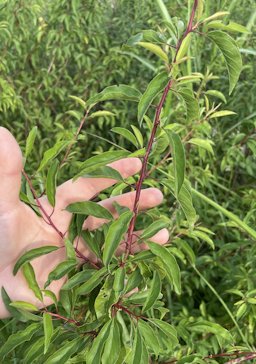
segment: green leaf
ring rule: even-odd
[[[119,181],[123,181],[123,179],[121,175],[116,169],[112,168],[109,166],[103,166],[105,167],[100,167],[94,171],[93,171],[88,174],[84,174],[83,177],[86,178],[106,178],[113,179]]]
[[[37,171],[38,172],[40,171],[61,152],[70,142],[68,141],[58,141],[53,147],[49,149],[44,153],[43,158]]]
[[[233,342],[233,338],[230,332],[221,326],[219,324],[204,320],[189,324],[185,327],[190,331],[192,332],[205,333],[211,333],[221,337],[231,343]]]
[[[127,232],[129,224],[133,215],[133,213],[129,211],[127,211],[120,215],[109,227],[106,237],[103,254],[103,262],[105,266],[109,265],[110,262],[124,235]]]
[[[70,95],[69,94],[69,98],[73,99],[75,101],[80,105],[81,105],[83,109],[86,109],[86,102],[80,98],[76,96]]]
[[[34,323],[21,330],[23,331],[19,331],[9,336],[7,340],[6,340],[4,344],[2,344],[0,351],[0,359],[3,360],[5,356],[15,349],[17,347],[26,342],[30,340],[36,332],[40,329],[40,325],[38,323]]]
[[[213,21],[207,24],[208,29],[209,28],[212,28],[219,29],[227,31],[243,33],[249,33],[249,32],[246,27],[245,27],[241,25],[231,21],[226,25],[224,24],[220,21]]]
[[[82,295],[86,294],[90,292],[101,283],[104,276],[108,274],[107,269],[108,268],[104,267],[94,273],[88,280],[77,289],[77,293],[78,295]]]
[[[169,223],[166,221],[162,219],[158,219],[160,220],[155,221],[148,226],[143,232],[140,236],[140,240],[145,240],[150,238],[160,231],[161,229],[166,228],[169,226]]]
[[[166,132],[169,138],[171,144],[173,161],[174,168],[175,188],[175,195],[178,196],[184,181],[185,173],[185,153],[183,145],[179,136],[179,135],[175,133],[165,129]]]
[[[37,133],[38,129],[37,126],[34,126],[29,133],[29,134],[26,141],[25,153],[25,157],[27,158],[33,149]]]
[[[168,323],[155,318],[150,318],[149,321],[159,328],[164,334],[168,337],[169,343],[170,348],[175,348],[179,343],[178,339],[177,338],[177,333],[174,327]]]
[[[53,302],[55,304],[55,308],[56,306],[57,308],[58,300],[55,294],[53,294],[55,293],[51,291],[46,289],[45,291],[44,288],[41,292],[46,296],[50,298]]]
[[[208,90],[204,93],[211,96],[213,96],[220,99],[221,100],[222,100],[225,104],[227,101],[223,93],[219,91],[215,90]]]
[[[44,246],[42,247],[33,249],[26,252],[21,256],[15,264],[14,268],[13,269],[13,274],[16,275],[19,269],[26,263],[40,256],[48,254],[59,249],[59,247],[57,246]]]
[[[129,362],[132,364],[142,364],[142,339],[139,330],[137,329],[135,333],[135,338],[133,344],[131,361]]]
[[[126,151],[122,151],[118,150],[120,151],[108,151],[92,157],[88,159],[80,165],[80,172],[73,178],[75,179],[99,168],[122,158],[123,158],[127,157],[130,153]]]
[[[113,218],[112,214],[105,208],[99,204],[95,202],[89,201],[85,201],[83,202],[78,202],[71,204],[66,207],[66,210],[72,213],[80,214],[85,215],[92,216],[105,219],[112,220]]]
[[[161,47],[155,44],[147,42],[138,42],[137,44],[150,51],[156,55],[165,62],[168,63],[168,58],[167,54],[163,51]]]
[[[159,275],[157,271],[154,271],[153,279],[151,282],[150,291],[149,289],[148,295],[145,302],[143,306],[142,312],[144,312],[150,309],[154,304],[158,298],[159,295],[161,291],[161,280]]]
[[[204,23],[215,19],[221,17],[228,15],[229,15],[229,12],[225,11],[219,11],[221,12],[217,12],[210,16],[204,19],[203,22]]]
[[[209,119],[222,117],[225,116],[237,114],[235,112],[227,110],[221,110],[223,111],[219,111],[212,113],[209,117]]]
[[[119,358],[121,347],[121,338],[119,326],[118,322],[116,318],[113,318],[112,321],[109,332],[108,337],[106,341],[104,349],[101,360],[102,364],[107,364],[112,363],[110,364],[115,364],[118,358]]]
[[[191,90],[187,88],[181,88],[180,90],[179,88],[178,94],[181,96],[185,103],[187,111],[187,120],[190,121],[196,120],[199,119],[199,106],[197,100],[196,100],[192,91],[193,90]]]
[[[83,115],[82,113],[75,110],[70,110],[65,113],[74,117],[79,121],[82,119]]]
[[[113,289],[114,291],[119,293],[123,292],[125,283],[125,274],[126,272],[125,267],[119,267],[115,272],[113,287]]]
[[[113,85],[115,86],[110,86],[105,88],[104,90],[92,97],[86,102],[86,106],[90,106],[102,101],[111,100],[123,100],[138,101],[141,95],[141,93],[136,89],[130,86],[124,85]]]
[[[53,331],[52,316],[48,313],[45,312],[43,315],[43,319],[44,335],[45,340],[44,341],[44,354],[46,353],[48,349],[51,342],[52,334],[53,336]]]
[[[205,149],[211,153],[213,156],[214,154],[214,152],[212,146],[214,144],[211,140],[205,139],[195,138],[191,138],[188,142],[188,143],[196,145]]]
[[[58,280],[65,276],[68,273],[75,267],[77,266],[77,264],[76,260],[72,260],[74,259],[70,260],[67,260],[59,263],[54,269],[54,270],[49,273],[47,280],[44,286],[44,288],[48,287],[53,280]]]
[[[140,131],[136,126],[132,125],[131,124],[131,128],[132,128],[138,142],[140,148],[143,148],[143,137]]]
[[[176,62],[178,62],[187,55],[187,53],[191,43],[191,39],[192,33],[188,33],[184,39],[183,39],[177,54],[176,58]]]
[[[29,287],[34,293],[37,298],[41,301],[43,301],[43,299],[41,291],[36,279],[34,270],[32,265],[28,262],[22,266],[22,271],[25,278],[27,282]]]
[[[80,272],[79,272],[73,276],[63,285],[61,289],[64,290],[70,290],[72,289],[81,283],[88,281],[92,276],[95,272],[95,270],[91,269],[87,269]]]
[[[43,363],[45,364],[53,364],[66,363],[69,358],[80,350],[83,344],[83,340],[81,337],[77,337],[71,341],[65,341],[63,345],[56,351],[54,351],[52,355]]]
[[[97,117],[101,117],[104,116],[102,117],[111,116],[115,116],[115,114],[109,111],[105,110],[99,110],[95,112],[91,114],[89,114],[91,115],[87,118],[90,119]]]
[[[148,242],[147,244],[154,255],[158,256],[161,260],[163,262],[166,273],[166,275],[169,281],[173,284],[175,292],[179,295],[181,293],[180,270],[175,258],[165,247],[152,242]]]
[[[124,128],[120,127],[115,127],[110,130],[122,136],[130,142],[136,147],[138,147],[138,143],[136,137],[128,130]]]
[[[89,231],[87,230],[83,230],[81,233],[81,237],[82,237],[85,243],[85,246],[91,250],[100,260],[102,257],[100,246],[100,242],[99,241],[95,239],[95,235]]]
[[[196,211],[195,210],[193,204],[191,190],[190,184],[185,180],[185,181],[180,191],[177,199],[183,211],[190,226],[193,226],[197,219]],[[168,188],[175,197],[174,188],[174,182],[165,180],[161,182],[164,186]]]
[[[140,272],[139,268],[137,268],[129,275],[125,289],[125,293],[127,293],[131,291],[135,288],[138,287],[143,280],[143,278]]]
[[[38,311],[38,308],[34,305],[28,302],[22,301],[14,301],[10,303],[10,306],[15,307],[15,308],[24,310],[29,311]]]
[[[155,332],[151,327],[149,323],[142,320],[139,320],[138,323],[138,327],[146,345],[149,348],[153,351],[156,356],[158,356],[160,351],[160,347],[159,343],[158,338]]]
[[[191,234],[191,236],[193,236],[197,237],[202,240],[209,244],[209,246],[213,249],[215,249],[214,243],[212,239],[204,232],[202,231],[194,230]]]
[[[47,174],[46,187],[46,194],[49,202],[54,208],[55,204],[56,184],[57,182],[57,174],[59,166],[59,164],[58,160],[54,160],[49,169]]]
[[[111,319],[102,327],[98,335],[97,336],[94,340],[92,346],[87,355],[86,360],[86,364],[101,364],[101,357],[103,349],[103,347],[109,335],[110,328],[112,323]]]
[[[156,96],[164,89],[168,82],[168,76],[166,72],[164,71],[153,78],[148,85],[146,90],[142,96],[139,102],[138,107],[138,121],[141,126],[143,119],[143,118],[149,107],[152,103]]]
[[[242,61],[240,53],[238,48],[235,42],[232,37],[225,33],[221,31],[210,31],[207,35],[217,46],[219,48],[225,59],[229,75],[229,94],[231,94],[239,78],[240,73],[242,69]]]

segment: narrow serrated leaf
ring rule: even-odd
[[[178,294],[182,293],[181,292],[181,285],[180,270],[175,258],[174,257],[168,250],[167,248],[158,244],[151,242],[147,242],[148,245],[153,254],[154,254],[160,258],[164,265],[166,273],[166,275],[169,281],[173,284],[175,292]]]
[[[33,249],[26,252],[17,260],[13,269],[13,274],[16,275],[19,269],[26,263],[40,256],[48,254],[59,249],[59,247],[57,246],[44,246],[42,247]]]
[[[43,315],[43,319],[44,335],[44,354],[46,353],[48,349],[51,342],[51,339],[53,334],[53,330],[52,317],[49,313],[45,312]]]
[[[138,121],[141,126],[143,119],[143,118],[149,107],[152,103],[156,96],[164,89],[168,82],[168,76],[166,72],[162,72],[156,76],[152,79],[148,85],[146,90],[142,96],[139,102],[138,107]]]
[[[240,73],[242,69],[242,61],[240,53],[238,48],[233,38],[227,34],[221,31],[215,30],[217,31],[210,31],[207,35],[217,46],[220,50],[224,57],[227,66],[229,77],[229,94],[231,94],[239,78]]]
[[[95,202],[89,201],[85,201],[81,202],[78,202],[71,204],[66,207],[66,210],[70,212],[71,213],[94,216],[94,217],[106,219],[110,220],[114,219],[112,215],[107,209]]]
[[[109,227],[106,237],[103,254],[103,262],[106,267],[110,262],[118,246],[123,238],[125,233],[126,233],[131,219],[133,215],[134,214],[130,211],[126,211],[117,218]]]

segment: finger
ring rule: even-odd
[[[163,198],[161,191],[155,188],[149,188],[141,191],[139,203],[139,210],[145,210],[154,207],[158,205],[162,202]],[[106,208],[112,213],[115,218],[118,216],[116,212],[115,208],[113,204],[115,202],[122,206],[127,207],[132,210],[134,203],[136,192],[130,192],[122,195],[113,197],[102,201],[99,204]],[[102,225],[108,221],[104,219],[101,219],[90,216],[86,220],[83,227],[84,229],[93,230],[98,228]]]
[[[22,160],[22,154],[19,146],[15,139],[9,131],[5,127],[0,127],[0,169],[1,173],[0,186],[0,213],[8,211],[14,208],[14,207],[19,201],[19,194],[21,182]]]
[[[115,184],[117,181],[113,179],[105,178],[86,178],[80,177],[75,181],[69,180],[61,185],[57,188],[56,197],[56,205],[55,210],[62,210],[68,205],[75,202],[88,200],[103,190]],[[135,174],[138,173],[141,168],[141,161],[137,158],[125,158],[112,163],[108,165],[117,170],[121,174],[124,179]]]

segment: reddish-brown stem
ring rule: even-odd
[[[149,157],[155,137],[157,129],[160,123],[160,115],[165,101],[169,91],[172,85],[173,80],[171,78],[167,84],[163,92],[162,96],[158,105],[157,106],[153,126],[143,161],[139,179],[136,185],[136,192],[135,199],[133,207],[133,216],[130,223],[127,234],[126,250],[125,257],[125,261],[131,252],[132,241],[135,224],[138,213],[138,209],[139,201],[141,193],[143,181],[147,176],[147,166]],[[177,44],[173,63],[177,62],[176,61],[177,55],[181,46],[182,42],[187,35],[194,30],[193,27],[193,23],[195,16],[196,11],[198,4],[198,0],[194,0],[194,2],[189,21],[186,29],[184,33],[180,39]]]
[[[63,240],[65,236],[57,227],[52,220],[51,215],[48,214],[41,203],[38,197],[30,179],[24,170],[22,170],[22,173],[27,181],[34,198],[36,202],[38,207],[42,213],[42,217],[46,223],[52,227],[58,234],[62,240]],[[79,251],[77,247],[74,247],[76,253],[78,257],[84,260],[84,262],[87,262],[91,264],[95,269],[99,269],[100,268],[96,264],[92,262]]]
[[[31,191],[39,209],[40,209],[44,217],[48,222],[51,227],[55,230],[62,239],[64,238],[64,234],[59,230],[53,222],[50,215],[47,213],[37,196],[31,181],[30,179],[24,170],[22,170],[22,173],[27,181]]]
[[[55,317],[59,319],[63,320],[70,323],[74,323],[76,326],[80,326],[83,324],[73,319],[68,318],[60,315],[56,313],[48,312],[47,310],[47,313],[53,317]]]
[[[137,315],[124,306],[118,303],[117,303],[113,305],[113,307],[119,310],[121,310],[128,314],[130,317],[134,317],[137,320],[144,318],[143,316]]]

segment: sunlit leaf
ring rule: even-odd
[[[229,77],[229,95],[232,92],[239,78],[240,73],[242,69],[242,61],[240,53],[238,48],[234,40],[227,34],[221,31],[217,30],[215,31],[210,31],[207,35],[217,46],[220,50],[224,57],[227,66]]]
[[[44,343],[44,354],[46,353],[48,349],[51,342],[51,339],[53,334],[53,330],[52,317],[49,313],[45,312],[43,315],[43,319],[44,335],[45,340]]]
[[[90,106],[99,102],[105,101],[108,100],[125,100],[138,101],[141,95],[141,93],[136,89],[130,86],[126,85],[113,85],[115,86],[111,86],[107,87],[102,91],[94,96],[93,96],[88,100],[86,102],[86,106]]]
[[[113,218],[112,214],[105,208],[99,204],[95,202],[89,201],[84,201],[82,202],[78,202],[71,204],[66,207],[67,208],[65,209],[71,213],[73,213],[97,217],[97,218],[101,218],[105,219],[112,220]]]
[[[152,103],[156,96],[164,89],[168,82],[168,76],[166,72],[163,72],[158,74],[152,79],[148,85],[146,90],[142,96],[139,102],[138,107],[138,121],[140,125],[141,125],[143,118],[149,107]]]
[[[33,249],[26,252],[17,260],[13,269],[13,274],[16,275],[19,269],[26,263],[40,256],[42,256],[50,253],[59,249],[59,247],[57,246],[44,246],[42,247]]]
[[[29,133],[29,134],[26,141],[25,154],[26,159],[32,151],[33,149],[36,137],[38,128],[36,127],[38,126],[34,126]]]
[[[161,47],[155,44],[148,42],[138,42],[137,44],[146,49],[150,51],[156,55],[165,62],[168,63],[168,58],[167,54],[163,51]]]
[[[125,233],[126,233],[131,219],[133,215],[132,212],[128,211],[120,215],[109,227],[106,237],[103,254],[103,262],[106,267],[110,262],[118,246],[123,238]]]

